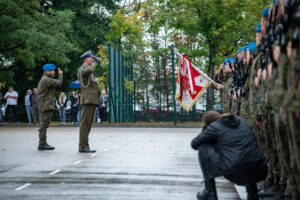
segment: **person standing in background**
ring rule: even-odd
[[[99,108],[101,121],[103,122],[106,116],[107,109],[108,105],[108,94],[107,96],[105,91],[102,91],[102,94],[99,99]]]
[[[70,94],[71,108],[71,121],[70,123],[71,125],[76,124],[77,119],[78,105],[78,95],[77,97],[76,92],[77,91],[73,90],[71,96]]]
[[[77,123],[80,124],[81,116],[81,111],[80,96],[80,91],[78,94],[78,98],[77,102],[78,106],[77,119]]]
[[[32,96],[32,90],[29,89],[27,92],[27,95],[25,97],[25,103],[26,111],[29,125],[30,124],[32,124],[32,113],[33,115],[32,110],[30,99],[31,94]]]
[[[38,102],[37,98],[38,100],[38,93],[37,88],[33,88],[33,93],[30,97],[30,100],[33,113],[33,122],[35,125],[38,121],[39,123],[39,115]]]
[[[2,122],[2,103],[3,95],[0,91],[0,122]]]
[[[61,92],[59,98],[59,103],[58,101],[59,106],[60,122],[60,124],[65,125],[66,117],[66,110],[65,110],[67,102],[67,98],[64,93],[65,92]]]
[[[13,86],[9,86],[8,89],[9,91],[5,94],[4,99],[7,100],[7,105],[5,113],[5,121],[7,121],[11,111],[13,112],[16,124],[19,124],[18,120],[17,111],[17,106],[18,94],[15,90],[14,92]]]

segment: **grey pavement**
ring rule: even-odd
[[[54,151],[37,151],[38,139],[37,127],[8,127],[2,126],[0,130],[0,199],[6,200],[15,199],[29,200],[42,199],[62,199],[67,200],[71,199],[124,200],[196,200],[196,192],[204,190],[203,177],[198,163],[197,152],[190,149],[190,140],[200,132],[200,128],[139,128],[93,127],[90,136],[90,147],[97,150],[97,154],[78,154],[78,127],[51,127],[48,131],[48,143],[56,147]],[[217,178],[217,185],[219,200],[236,200],[240,198],[234,185],[222,178]]]

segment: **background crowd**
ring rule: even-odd
[[[35,124],[39,123],[38,95],[38,88],[28,89],[26,95],[24,99],[24,104],[20,104],[18,92],[14,90],[13,86],[9,86],[7,91],[4,96],[0,91],[0,122],[5,123],[10,119],[14,120],[19,125],[18,107],[25,106],[27,119],[28,124]],[[66,121],[70,121],[70,125],[80,124],[81,111],[80,98],[80,93],[75,90],[72,90],[68,98],[65,93],[66,92],[61,92],[57,98],[56,105],[59,115],[58,119],[61,125],[65,125]],[[99,106],[95,108],[94,122],[99,124],[107,120],[108,112],[108,96],[104,90],[99,99]]]

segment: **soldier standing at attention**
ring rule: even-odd
[[[88,141],[88,137],[93,123],[93,119],[95,110],[95,107],[99,105],[99,96],[100,90],[97,81],[97,77],[94,71],[97,65],[97,60],[91,50],[89,50],[83,54],[80,58],[84,60],[83,64],[78,70],[77,77],[80,82],[81,92],[80,103],[82,107],[82,111],[80,125],[80,132],[79,153],[95,153],[97,150],[90,150]]]
[[[54,150],[55,148],[47,144],[47,135],[46,137],[47,129],[51,121],[52,116],[53,112],[55,109],[55,99],[56,101],[55,88],[56,88],[62,85],[63,79],[63,71],[58,68],[58,72],[59,76],[58,79],[54,79],[55,70],[56,68],[54,64],[45,64],[43,67],[44,73],[41,79],[38,84],[38,93],[39,91],[38,100],[38,105],[40,113],[40,120],[39,137],[40,141],[39,142],[38,150]]]

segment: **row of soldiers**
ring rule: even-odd
[[[239,50],[235,59],[231,58],[226,58],[224,62],[215,73],[215,81],[223,85],[223,88],[217,87],[220,91],[221,104],[225,112],[230,112],[239,115],[245,119],[252,128],[259,144],[264,153],[268,168],[268,175],[263,188],[259,193],[260,196],[269,199],[300,199],[300,30],[300,0],[274,0],[269,8],[263,10],[261,21],[256,28],[256,42],[251,42]]]

